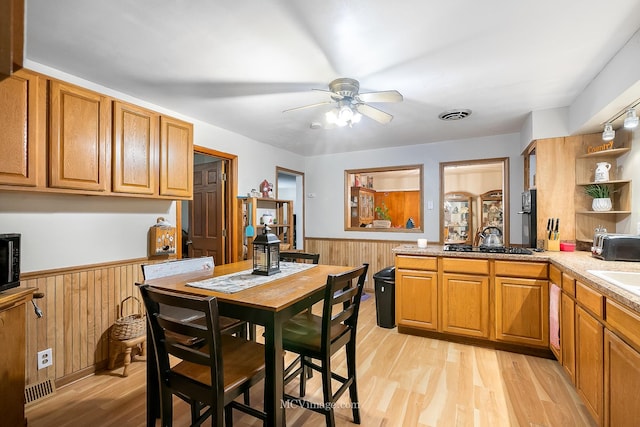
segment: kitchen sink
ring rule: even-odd
[[[640,296],[640,272],[609,271],[595,270],[587,270],[587,272],[592,274],[618,287],[626,290],[636,295]]]

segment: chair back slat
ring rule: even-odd
[[[280,261],[291,262],[303,262],[315,264],[319,264],[319,259],[320,253],[313,253],[297,251],[280,251]]]
[[[147,280],[200,271],[204,273],[209,272],[213,272],[214,268],[214,260],[212,256],[207,257],[181,259],[152,264],[141,265],[144,279]]]
[[[329,275],[325,293],[323,310],[322,341],[323,350],[331,346],[331,336],[332,330],[343,325],[347,327],[352,340],[355,340],[355,335],[361,297],[368,268],[368,263],[361,266],[343,273],[335,275]]]

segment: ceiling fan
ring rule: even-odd
[[[359,93],[359,83],[357,80],[348,78],[338,78],[329,83],[329,90],[323,89],[312,89],[318,91],[330,93],[331,100],[304,106],[284,110],[283,112],[287,112],[329,104],[337,103],[335,108],[326,113],[328,122],[339,126],[350,125],[359,121],[362,115],[366,116],[380,123],[384,124],[388,123],[393,119],[392,115],[368,104],[370,102],[378,103],[393,102],[401,102],[404,98],[399,92],[395,90],[361,93]]]

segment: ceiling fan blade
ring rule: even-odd
[[[365,93],[361,93],[356,97],[363,102],[399,102],[403,101],[403,97],[398,91],[394,90],[388,90],[390,91],[369,92]]]
[[[392,115],[376,108],[366,104],[359,103],[355,105],[356,110],[362,114],[382,124],[387,124],[393,119]]]
[[[318,103],[297,107],[289,109],[283,110],[283,113],[298,110],[309,108],[310,108],[323,105],[330,104],[334,103],[334,101],[326,101]]]

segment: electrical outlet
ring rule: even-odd
[[[53,363],[52,350],[53,349],[49,348],[44,350],[37,353],[37,362],[38,368],[39,370],[47,367],[52,365]]]

